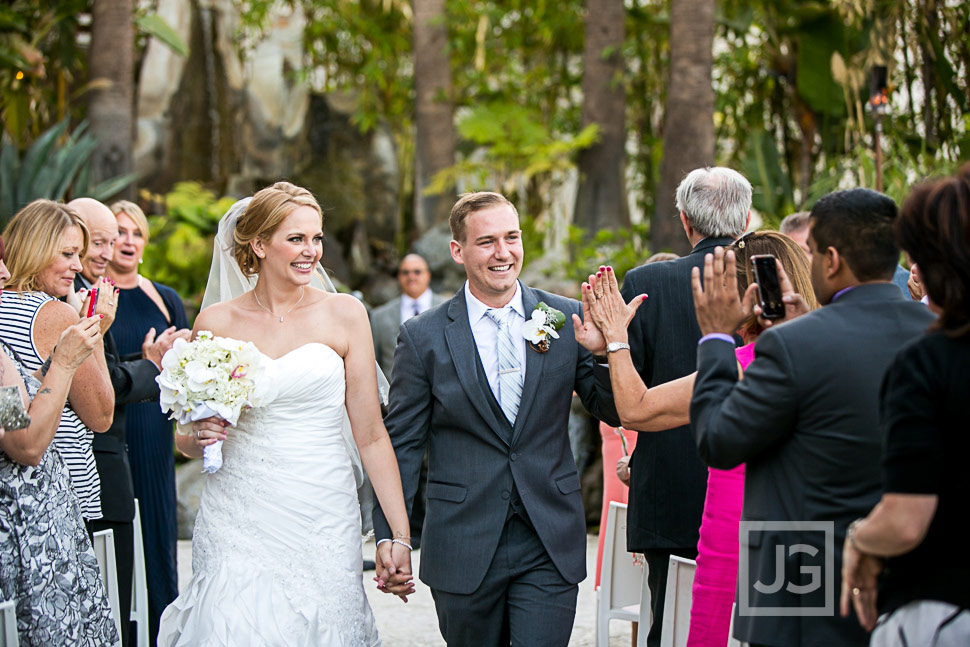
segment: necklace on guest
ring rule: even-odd
[[[293,306],[282,315],[278,315],[261,303],[254,289],[253,292],[254,297],[258,306],[275,317],[279,317],[280,324],[284,322],[284,317],[294,310],[302,301],[305,295],[305,286],[301,286],[301,296]]]

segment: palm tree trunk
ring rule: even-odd
[[[98,139],[99,145],[92,157],[92,179],[94,183],[131,172],[134,125],[133,111],[134,55],[133,0],[94,0],[92,11],[92,33],[89,57],[89,76],[92,81],[106,81],[105,85],[91,91],[88,112],[91,133]],[[133,196],[133,186],[125,190],[125,197]]]
[[[714,25],[714,0],[671,0],[670,25],[671,30],[670,73],[665,114],[663,156],[661,167],[661,178],[651,230],[651,251],[671,250],[682,255],[689,251],[689,244],[683,232],[674,200],[676,187],[687,173],[696,168],[714,164],[714,95],[711,78]]]
[[[437,172],[454,164],[456,136],[453,119],[452,82],[447,43],[447,28],[444,18],[445,0],[414,0],[414,78],[416,98],[415,117],[416,126],[415,159],[414,222],[416,237],[437,223],[447,221],[454,198],[453,191],[427,196],[422,193]]]
[[[576,202],[574,223],[584,229],[588,238],[603,229],[614,229],[630,225],[625,187],[626,91],[622,76],[624,71],[621,53],[625,36],[625,23],[626,13],[623,0],[586,0],[586,11],[582,122],[584,127],[594,123],[599,125],[600,141],[579,154],[579,184]]]

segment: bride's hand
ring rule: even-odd
[[[214,416],[191,423],[196,445],[201,449],[217,442],[226,440],[227,436],[227,429],[229,423],[221,418]]]
[[[383,542],[378,548],[375,556],[377,588],[383,592],[394,594],[401,598],[403,602],[407,603],[407,596],[413,594],[415,590],[411,565],[410,549],[398,543]]]

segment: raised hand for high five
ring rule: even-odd
[[[619,290],[617,278],[611,266],[600,267],[596,275],[590,275],[587,282],[582,285],[582,296],[584,317],[587,321],[591,320],[606,342],[627,342],[627,329],[637,310],[648,296],[644,294],[633,298],[629,304],[625,303]],[[577,317],[574,314],[574,324]]]

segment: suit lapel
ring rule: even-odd
[[[513,431],[512,440],[513,444],[532,407],[541,379],[544,362],[546,354],[537,352],[529,347],[527,341],[526,355],[525,380],[520,404]],[[522,284],[522,294],[526,321],[531,317],[532,313],[539,301],[536,291]]]
[[[477,347],[470,327],[463,288],[457,293],[448,306],[448,315],[451,321],[445,328],[445,338],[461,385],[471,403],[496,434],[505,442],[509,442],[507,432],[501,433],[500,429],[508,429],[508,421],[500,421],[488,402],[488,398],[492,397],[486,380],[484,384],[479,377],[478,366],[480,362]]]

